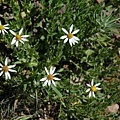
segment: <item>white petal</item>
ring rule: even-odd
[[[90,90],[89,94],[89,98],[90,98],[92,93],[91,92]]]
[[[78,40],[74,40],[75,43],[78,43]]]
[[[4,29],[3,31],[2,29],[2,34],[5,35]]]
[[[54,73],[53,76],[59,75],[59,73]]]
[[[8,68],[13,68],[17,65],[9,65]]]
[[[98,83],[94,85],[96,86],[96,87],[100,85],[102,83]]]
[[[69,40],[69,43],[72,48],[72,46],[73,42],[71,41],[73,40]]]
[[[21,37],[25,38],[31,36],[29,35],[22,35]]]
[[[66,29],[62,28],[63,31],[67,34],[68,34],[68,31]]]
[[[12,40],[11,45],[14,44],[15,44],[16,40],[15,36]]]
[[[74,44],[79,42],[73,38],[72,40]]]
[[[91,85],[89,84],[85,84],[89,87],[91,87]]]
[[[48,76],[49,74],[49,73],[46,67],[45,66],[45,70],[47,74]]]
[[[8,32],[5,30],[10,28],[7,27],[5,27],[4,31],[8,33]]]
[[[0,73],[0,77],[3,73],[3,72],[2,70]]]
[[[11,79],[10,73],[9,72],[5,72],[5,78],[7,79]]]
[[[9,33],[4,29],[3,31],[6,33]]]
[[[5,62],[5,67],[8,63],[8,57],[6,57]]]
[[[55,71],[56,67],[51,67],[50,70],[50,74],[53,74]]]
[[[7,72],[5,72],[5,78],[7,81],[8,77]]]
[[[21,38],[21,40],[25,41],[29,41],[25,38]]]
[[[43,87],[47,85],[48,81],[49,80],[46,80],[43,85]]]
[[[65,36],[61,36],[60,39],[64,39],[67,38],[67,35],[63,35]]]
[[[10,30],[11,34],[14,34],[12,35],[16,36],[16,33],[14,31]]]
[[[23,45],[24,43],[22,40],[19,40]]]
[[[21,35],[23,30],[23,28],[21,28],[19,32],[19,35]]]
[[[74,46],[76,42],[77,44],[78,42],[73,38],[72,38],[70,39],[69,40],[69,44],[71,42]]]
[[[93,91],[92,94],[94,98],[95,96],[94,92]]]
[[[72,37],[74,38],[72,39],[79,40],[79,38],[75,36]]]
[[[18,72],[16,70],[10,69],[8,70],[11,72]]]
[[[9,72],[7,72],[9,80],[10,78],[11,80],[11,76]]]
[[[73,23],[70,27],[70,34],[72,32],[73,28]]]
[[[9,29],[9,27],[5,27],[4,25],[4,29]]]
[[[0,72],[2,69],[3,68],[0,68]]]
[[[18,41],[16,41],[16,47],[18,47]]]
[[[53,85],[56,86],[55,82],[52,80]]]
[[[74,34],[75,34],[79,32],[79,29],[78,29],[73,32],[71,33]]]
[[[65,44],[68,40],[68,39],[67,37],[64,41]]]
[[[47,80],[47,77],[40,79],[40,81],[44,81]]]
[[[50,74],[52,74],[53,68],[54,67],[50,67]]]
[[[5,27],[4,28],[7,26],[9,26],[9,24],[4,25]]]
[[[103,88],[98,88],[98,87],[95,89],[100,90]]]
[[[0,62],[0,66],[3,67],[3,66]]]
[[[62,80],[56,77],[53,77],[54,80]]]
[[[0,25],[2,25],[1,22],[0,20]]]
[[[72,44],[75,45],[75,41],[73,41]]]
[[[90,90],[90,88],[85,91],[87,92],[91,91]]]
[[[92,87],[94,84],[94,82],[92,78],[91,85]]]
[[[52,85],[51,84],[51,80],[48,80],[48,86]]]
[[[71,42],[69,42],[69,43],[72,48],[73,43]]]

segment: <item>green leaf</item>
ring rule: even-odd
[[[15,120],[29,120],[27,119],[32,118],[32,115],[26,115],[24,116],[19,117]]]
[[[35,67],[39,64],[36,62],[31,62],[30,64],[29,62],[29,67],[33,67],[34,66]]]
[[[4,91],[0,89],[0,93],[3,93]]]
[[[64,68],[62,68],[57,71],[58,72],[63,72],[64,70]]]
[[[62,97],[62,95],[59,91],[55,86],[51,85],[52,88],[61,99]]]
[[[93,52],[94,54],[94,51],[90,49],[89,49],[85,51],[85,54],[88,56],[92,54]]]
[[[24,84],[23,90],[26,91],[27,85],[28,84]]]

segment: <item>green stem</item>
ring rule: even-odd
[[[36,88],[35,93],[35,103],[36,113],[38,109],[37,110],[38,102],[38,93]]]

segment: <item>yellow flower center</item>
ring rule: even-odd
[[[2,70],[5,72],[8,72],[8,66],[3,66]]]
[[[20,40],[21,38],[21,37],[18,33],[16,36],[16,40]]]
[[[53,75],[51,74],[50,73],[47,77],[48,80],[52,80],[53,79]]]
[[[4,28],[4,26],[2,25],[0,25],[0,30],[3,30]]]
[[[96,86],[92,86],[91,89],[93,92],[97,91],[97,87]]]
[[[71,33],[69,33],[68,36],[69,39],[73,38],[73,34]]]

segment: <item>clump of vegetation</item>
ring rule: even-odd
[[[119,72],[119,56],[120,58],[119,49],[120,49],[119,42],[119,28],[120,24],[119,9],[119,0],[115,1],[114,0],[105,2],[104,1],[78,0],[49,0],[47,1],[43,0],[39,1],[29,0],[5,0],[0,3],[1,12],[0,13],[0,66],[0,75],[1,79],[0,90],[0,103],[1,119],[25,120],[29,119],[42,119],[49,120],[47,119],[60,120],[80,120],[84,119],[91,120],[89,119],[105,120],[110,119],[114,120],[119,119],[119,104],[120,99],[119,95],[120,91]]]

